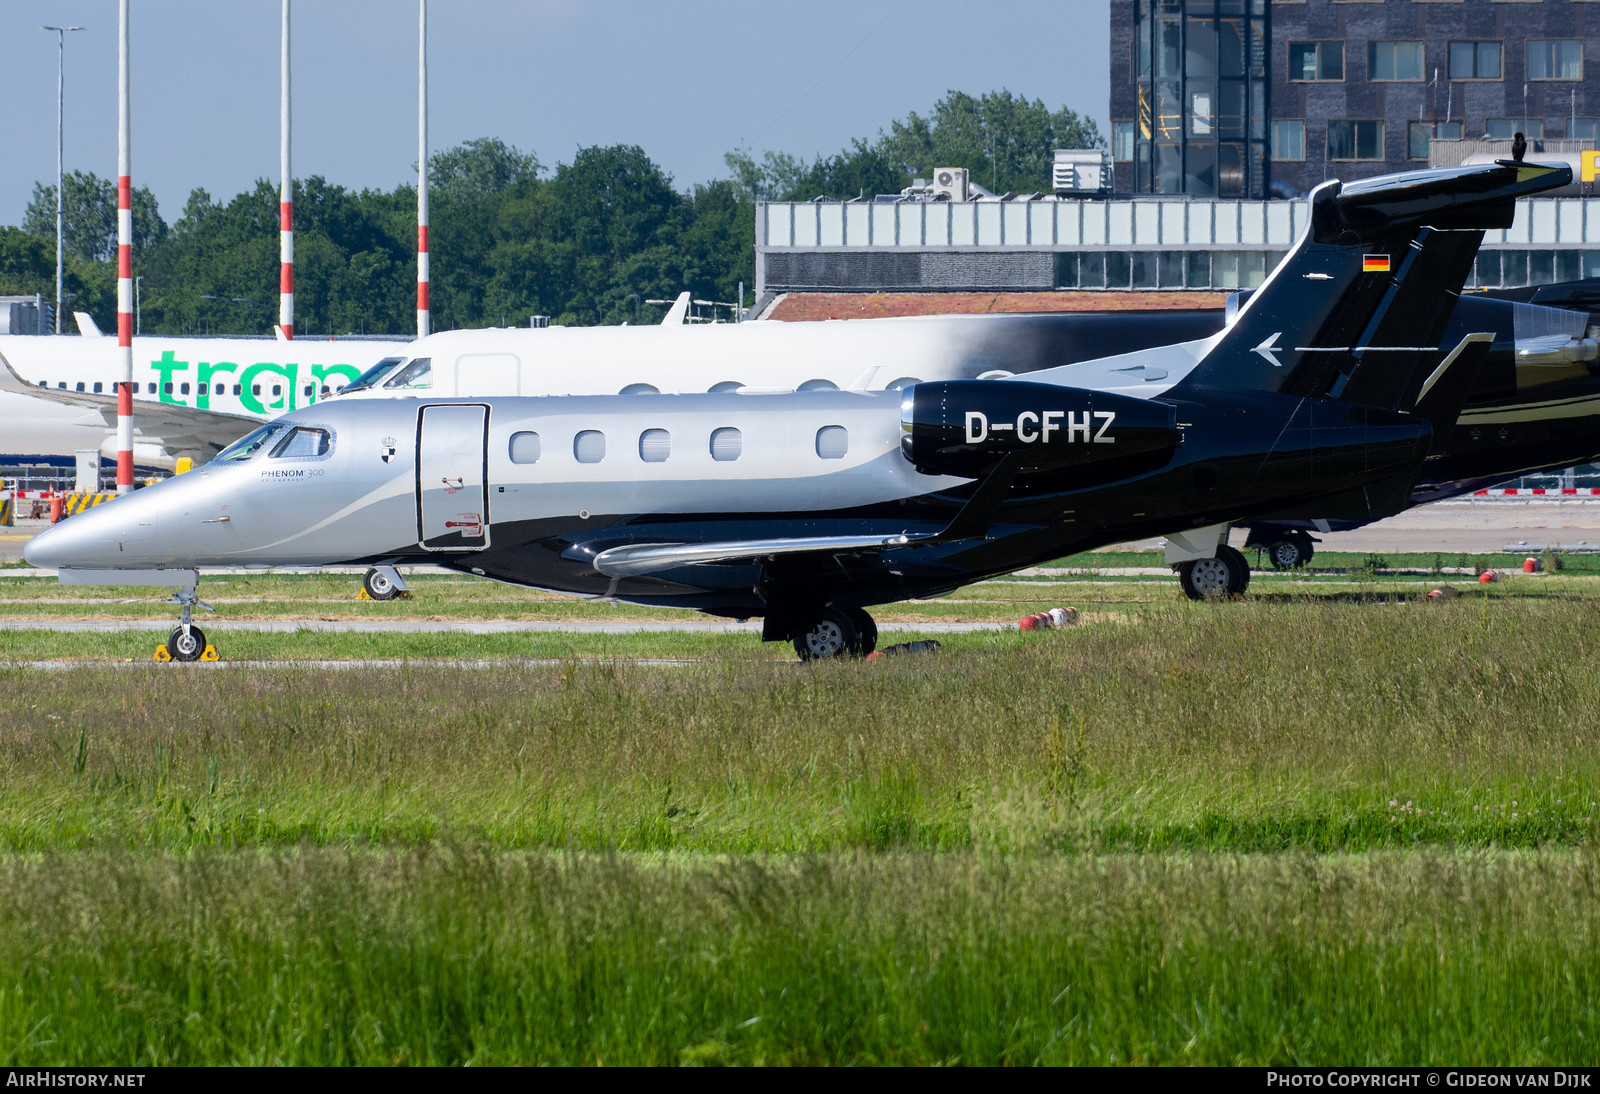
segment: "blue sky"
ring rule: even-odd
[[[1109,17],[1105,0],[1058,0],[1042,5],[982,5],[952,0],[814,0],[804,5],[691,0],[668,4],[615,0],[430,0],[430,145],[436,150],[478,136],[498,136],[553,165],[587,144],[638,143],[684,187],[724,174],[723,152],[741,146],[810,155],[835,152],[854,136],[870,136],[913,109],[923,113],[949,88],[980,92],[1001,88],[1087,113],[1106,132]],[[202,187],[223,200],[278,172],[279,0],[132,0],[134,180],[155,192],[165,219],[176,219],[191,188]],[[294,7],[294,174],[320,174],[344,186],[388,188],[415,177],[417,0],[297,0]],[[19,224],[35,180],[52,180],[55,168],[56,40],[38,24],[83,25],[87,30],[67,36],[65,167],[116,175],[117,5],[114,0],[7,0],[0,4],[0,55],[7,78],[0,160],[0,224]]]

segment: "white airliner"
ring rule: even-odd
[[[815,323],[686,324],[687,292],[658,327],[498,328],[441,332],[416,341],[135,337],[136,464],[171,467],[180,455],[206,461],[254,425],[325,398],[459,397],[898,389],[920,381],[1003,377],[1105,355],[1108,345],[1127,350],[1186,341],[1215,331],[1217,316],[953,315]],[[66,456],[84,448],[114,448],[116,339],[101,335],[87,316],[79,316],[84,337],[0,336],[0,449],[0,457],[39,453]],[[46,415],[38,399],[57,404]]]

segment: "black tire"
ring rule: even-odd
[[[1310,542],[1292,535],[1276,539],[1265,547],[1266,558],[1274,570],[1283,571],[1302,567],[1309,559]]]
[[[1301,531],[1294,534],[1302,553],[1300,565],[1304,566],[1310,563],[1315,554],[1315,550],[1312,538],[1308,533]]]
[[[375,601],[386,601],[395,598],[400,592],[398,586],[381,571],[375,568],[368,568],[363,580],[363,586],[369,598]]]
[[[1178,572],[1181,586],[1186,596],[1194,600],[1202,600],[1230,595],[1236,579],[1231,565],[1220,552],[1216,558],[1191,560],[1179,564]]]
[[[845,608],[844,611],[856,626],[860,635],[859,648],[859,655],[865,657],[876,650],[878,638],[878,630],[875,622],[868,612],[860,608]]]
[[[190,662],[199,661],[207,646],[205,633],[198,627],[190,625],[185,633],[185,627],[179,626],[168,636],[167,649],[173,661],[182,662]]]
[[[855,622],[842,610],[830,608],[824,611],[820,619],[794,638],[793,644],[798,656],[805,661],[857,656],[861,655],[861,633]]]
[[[1248,562],[1240,551],[1225,544],[1218,547],[1218,558],[1222,559],[1228,568],[1230,576],[1227,593],[1231,596],[1241,596],[1249,587],[1251,572]]]

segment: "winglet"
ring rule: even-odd
[[[665,327],[682,325],[686,323],[691,300],[691,293],[687,290],[680,293],[662,321],[661,325]]]

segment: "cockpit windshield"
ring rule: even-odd
[[[269,423],[248,434],[221,451],[213,462],[240,462],[249,460],[263,449],[271,440],[285,429],[285,425],[278,423]]]
[[[431,387],[431,358],[415,358],[382,385],[386,390]]]
[[[387,374],[404,361],[405,357],[389,357],[381,360],[371,367],[353,382],[345,386],[340,393],[345,393],[371,389],[379,383]]]

